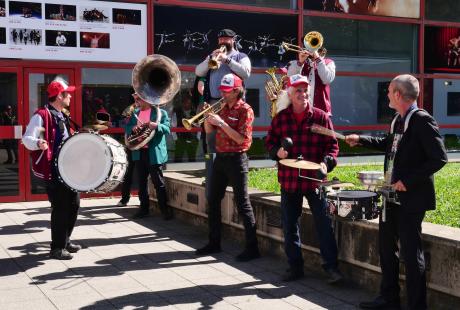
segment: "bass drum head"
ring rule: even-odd
[[[81,192],[87,192],[95,189],[105,182],[111,170],[112,156],[110,149],[104,141],[102,137],[97,134],[91,133],[78,133],[65,141],[61,146],[58,155],[58,160],[57,164],[59,175],[63,182],[72,189]]]

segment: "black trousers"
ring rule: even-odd
[[[48,198],[51,204],[51,250],[65,248],[68,242],[70,242],[70,237],[74,228],[77,219],[78,211],[80,204],[80,198],[78,193],[74,192],[58,180],[54,180],[47,182],[46,187]]]
[[[246,247],[249,248],[257,245],[255,218],[252,206],[249,199],[248,188],[248,158],[246,153],[217,153],[214,161],[210,183],[208,200],[209,208],[208,218],[209,230],[209,240],[211,244],[220,245],[221,235],[221,202],[225,194],[226,188],[229,184],[233,187],[234,197],[235,202],[238,209],[239,216],[243,217],[243,224],[245,228]]]
[[[138,174],[139,196],[141,210],[148,212],[149,208],[149,200],[147,184],[148,176],[149,174],[151,177],[151,179],[155,188],[159,207],[162,213],[164,214],[168,211],[167,202],[167,196],[164,178],[162,170],[163,169],[161,164],[150,165],[149,154],[148,149],[140,149],[140,160],[136,162],[136,166]]]
[[[132,159],[132,154],[130,150],[127,150],[128,165],[126,173],[122,184],[122,188],[121,191],[122,197],[121,201],[125,203],[127,203],[130,199],[130,194],[133,176],[134,171],[135,167],[135,163]]]
[[[422,229],[421,225],[426,212],[412,213],[408,213],[404,211],[404,206],[390,205],[386,212],[386,221],[379,220],[379,246],[380,260],[382,272],[381,294],[386,300],[390,301],[399,302],[399,294],[400,290],[399,281],[399,273],[398,241],[399,239],[401,248],[399,252],[399,256],[404,260],[406,275],[406,284],[408,303],[408,309],[419,310],[427,309],[426,298],[426,279],[425,260],[422,245]]]

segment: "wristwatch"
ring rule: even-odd
[[[224,125],[224,121],[220,121],[218,124],[218,127],[222,127]]]

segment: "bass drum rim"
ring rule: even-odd
[[[56,160],[56,166],[59,179],[61,182],[75,192],[98,192],[98,188],[102,186],[110,175],[113,168],[112,164],[114,156],[111,149],[107,144],[103,136],[96,133],[88,133],[76,133],[61,143],[58,149]],[[66,152],[71,151],[75,144],[79,142],[83,137],[89,139],[90,142],[96,143],[102,147],[100,150],[106,160],[102,162],[105,164],[100,171],[99,177],[88,184],[81,184],[71,179],[72,174],[65,170],[69,164],[63,161],[70,159],[66,156]],[[92,173],[96,171],[91,169]]]

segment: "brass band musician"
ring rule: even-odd
[[[310,91],[309,98],[314,107],[316,107],[326,112],[330,116],[332,115],[332,111],[330,93],[330,85],[335,78],[335,74],[336,68],[333,60],[325,57],[325,50],[322,45],[323,37],[317,32],[310,32],[305,36],[304,41],[305,49],[299,52],[298,56],[298,60],[289,61],[287,75],[290,76],[297,74],[301,74],[307,77],[310,85]],[[313,40],[319,40],[322,42],[316,47],[312,49],[310,41]],[[313,37],[313,39],[309,39],[309,34],[314,33],[321,38]]]

